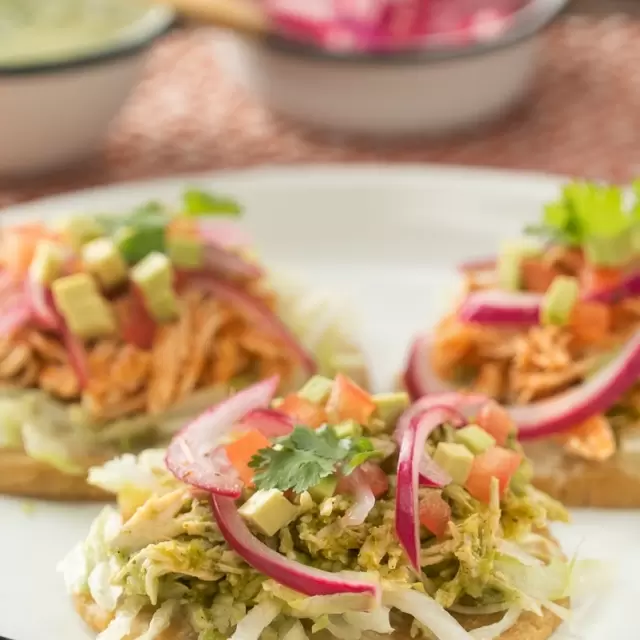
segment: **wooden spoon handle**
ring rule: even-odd
[[[263,35],[270,31],[269,21],[266,14],[254,0],[161,0],[162,3],[171,7],[184,17],[193,20],[253,35]]]

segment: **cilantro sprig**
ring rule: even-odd
[[[250,461],[249,466],[256,470],[253,481],[257,489],[277,489],[281,491],[292,490],[297,493],[301,493],[318,484],[322,479],[332,475],[338,470],[347,475],[367,460],[378,455],[369,440],[365,437],[340,439],[329,425],[316,430],[297,425],[290,434],[276,439],[273,447],[260,450]]]
[[[226,196],[203,191],[195,188],[189,188],[183,192],[183,208],[185,215],[192,216],[216,216],[216,215],[237,217],[241,215],[243,210],[238,202]]]
[[[168,207],[158,201],[149,201],[122,215],[97,215],[96,219],[106,233],[116,241],[120,252],[128,263],[135,264],[152,252],[165,253],[167,242],[167,227],[175,215]],[[241,206],[231,198],[207,192],[194,188],[188,188],[183,192],[180,215],[191,217],[205,217],[216,216],[239,217],[242,212]]]
[[[525,231],[555,243],[584,248],[591,263],[607,266],[616,266],[629,261],[633,257],[635,240],[640,222],[640,209],[638,204],[629,210],[625,205],[623,191],[619,187],[586,182],[573,182],[564,187],[560,199],[545,206],[543,217],[541,224],[528,227]],[[634,184],[636,196],[640,196],[639,184]]]

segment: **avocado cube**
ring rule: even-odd
[[[63,252],[60,246],[48,241],[41,241],[37,245],[32,262],[29,269],[30,276],[37,282],[46,285],[50,285],[54,280],[60,276],[64,260]]]
[[[131,278],[141,291],[148,309],[154,318],[161,322],[168,322],[176,318],[179,312],[178,300],[173,288],[173,271],[171,263],[167,256],[158,252],[152,252],[132,268]]]
[[[457,442],[464,445],[474,454],[480,454],[496,445],[496,439],[478,425],[469,425],[456,431],[454,437]]]
[[[63,220],[59,225],[59,229],[63,235],[75,250],[80,250],[85,243],[105,235],[105,231],[102,225],[95,219],[89,216],[77,216]]]
[[[332,379],[319,375],[315,375],[307,381],[305,385],[298,391],[297,395],[315,404],[322,404],[326,403],[330,395],[334,382]]]
[[[238,513],[265,535],[274,536],[278,531],[292,522],[298,514],[298,508],[294,505],[278,489],[260,490],[253,494],[240,508]]]
[[[433,457],[434,462],[450,475],[454,483],[460,485],[464,485],[471,471],[474,459],[474,456],[468,448],[461,444],[453,443],[439,442]]]
[[[128,275],[127,266],[112,240],[108,238],[100,238],[86,243],[82,249],[83,262],[86,268],[98,281],[105,289],[112,289],[127,280]]]
[[[326,499],[333,496],[337,487],[338,482],[336,476],[329,476],[324,478],[316,485],[309,489],[310,494],[316,503],[320,503]]]
[[[351,419],[343,421],[333,426],[333,429],[338,438],[342,439],[345,438],[357,438],[362,436],[363,432],[361,425],[354,420]]]
[[[405,392],[395,392],[391,393],[384,393],[373,395],[372,400],[376,406],[375,417],[383,421],[387,427],[393,426],[402,413],[407,409],[410,403],[408,394]]]
[[[166,241],[167,247],[167,253],[172,263],[178,267],[196,269],[201,267],[205,264],[204,245],[198,238],[183,237],[168,237]]]
[[[116,332],[116,321],[112,310],[106,301],[101,295],[93,278],[88,273],[80,273],[61,278],[52,283],[52,293],[57,309],[62,315],[72,333],[84,339],[91,339],[111,335]]]
[[[530,484],[533,477],[533,467],[530,461],[524,458],[520,465],[512,477],[510,483],[510,488],[518,495],[523,495]]]
[[[503,245],[499,254],[497,264],[497,270],[498,284],[501,289],[512,291],[518,291],[521,287],[521,264],[524,259],[541,253],[539,247],[528,244],[510,242]]]
[[[541,308],[541,320],[543,324],[550,325],[563,326],[569,323],[573,309],[579,297],[580,291],[580,286],[576,278],[562,275],[556,277],[545,294],[542,301]]]

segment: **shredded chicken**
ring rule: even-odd
[[[285,377],[291,374],[294,365],[289,351],[270,335],[264,333],[235,309],[199,291],[189,290],[180,299],[181,308],[178,320],[158,328],[150,351],[142,350],[116,337],[97,341],[87,346],[90,376],[87,388],[82,391],[63,345],[57,337],[33,328],[26,329],[0,340],[0,383],[26,388],[37,387],[63,401],[79,401],[97,421],[106,421],[141,412],[159,414],[186,399],[196,390],[228,382],[237,375],[252,373],[267,375],[278,373]],[[259,292],[267,304],[271,304],[270,294]]]
[[[640,326],[640,297],[626,299],[606,308],[600,303],[601,313],[593,316],[593,321],[581,322],[573,321],[562,327],[543,325],[524,329],[502,328],[463,322],[454,314],[444,318],[436,328],[432,364],[437,374],[444,379],[454,381],[463,388],[489,395],[504,404],[526,404],[556,395],[582,382],[601,365],[607,354],[624,343]],[[562,443],[574,454],[593,459],[604,459],[616,452],[612,424],[619,424],[619,419],[601,417],[577,426]],[[566,275],[576,275],[581,267],[579,253],[560,247],[551,247],[543,258]],[[484,272],[466,273],[465,293],[496,286],[495,282]],[[620,405],[640,411],[640,385],[622,399]]]

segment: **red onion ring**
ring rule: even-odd
[[[287,435],[293,431],[294,427],[294,422],[290,417],[279,411],[268,408],[251,410],[237,427],[244,430],[254,429],[258,431],[268,438],[273,438]]]
[[[526,293],[512,293],[494,289],[490,290],[474,292],[465,299],[458,311],[458,317],[465,322],[473,322],[482,324],[503,325],[534,325],[539,323],[542,295]]]
[[[176,478],[200,489],[224,496],[236,498],[240,496],[244,484],[229,462],[225,452],[219,446],[221,438],[228,434],[252,410],[266,408],[273,398],[279,383],[279,376],[274,376],[262,382],[246,388],[216,405],[188,424],[174,436],[166,452],[165,461],[167,467]]]
[[[310,596],[345,594],[361,594],[368,597],[368,608],[373,609],[380,605],[381,591],[379,584],[369,579],[367,574],[352,573],[349,575],[329,572],[313,568],[291,560],[265,545],[250,532],[239,513],[233,499],[211,494],[210,500],[213,513],[222,534],[229,546],[253,568],[283,585],[300,593]]]
[[[640,378],[640,330],[638,330],[614,359],[583,384],[554,397],[528,405],[504,407],[511,416],[518,428],[519,438],[525,440],[548,436],[568,430],[595,415],[607,412]],[[399,437],[403,434],[412,416],[435,404],[452,404],[459,410],[475,406],[478,410],[488,399],[484,395],[453,393],[431,395],[430,386],[437,377],[430,364],[432,343],[430,336],[420,336],[414,344],[414,357],[409,360],[405,378],[411,379],[412,387],[407,389],[413,398],[421,398],[399,419],[396,431]]]
[[[534,325],[540,323],[540,310],[543,299],[543,295],[528,293],[515,293],[496,290],[487,290],[472,293],[467,297],[458,310],[458,317],[464,321],[482,324],[503,325]],[[582,301],[593,301],[607,303],[614,303],[628,298],[640,295],[640,274],[634,274],[627,278],[616,286],[591,293],[581,297]]]
[[[426,457],[425,446],[429,435],[437,428],[446,422],[457,419],[457,412],[449,407],[438,405],[430,408],[414,416],[402,436],[397,469],[396,514],[396,531],[399,542],[405,550],[412,565],[416,571],[420,573],[420,550],[418,488],[421,462]]]
[[[525,440],[549,436],[572,428],[595,415],[607,412],[624,394],[640,380],[640,330],[638,330],[615,358],[581,385],[549,399],[522,406],[505,407],[518,427],[519,438]]]
[[[341,523],[346,526],[357,526],[363,524],[372,509],[375,505],[375,497],[364,473],[361,468],[356,468],[352,473],[349,479],[350,481],[349,485],[352,489],[355,497],[355,502],[341,519]]]

